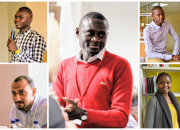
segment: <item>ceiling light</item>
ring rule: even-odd
[[[161,7],[169,5],[165,3],[160,3],[160,5]],[[154,3],[154,4],[151,5],[153,6],[158,6],[158,3]]]

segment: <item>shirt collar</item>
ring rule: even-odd
[[[29,29],[24,32],[20,33],[19,31],[19,33],[24,35],[32,28],[30,27]]]
[[[30,110],[27,112],[28,113],[34,110],[35,110],[36,105],[37,101],[37,97],[38,98],[35,94],[34,99],[34,101],[32,106]],[[25,114],[27,113],[25,112],[24,110],[20,110]]]
[[[87,62],[89,62],[93,61],[93,60],[89,60],[93,58],[94,58],[95,61],[95,59],[99,59],[102,60],[103,58],[104,53],[106,49],[105,50],[105,46],[99,53],[89,58],[89,59]],[[81,59],[82,52],[82,48],[76,57],[75,57],[74,61],[81,61],[87,63]]]
[[[156,25],[154,21],[154,20],[153,18],[152,24],[157,30],[166,25],[165,24],[164,21],[161,25],[161,26]]]

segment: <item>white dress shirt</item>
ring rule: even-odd
[[[94,60],[98,59],[102,60],[105,50],[106,50],[105,47],[99,52],[99,53],[89,58],[87,62],[83,61],[85,60],[82,60],[81,56],[82,54],[82,50],[80,50],[80,51],[76,57],[75,56],[75,61],[77,61],[77,60],[85,63],[90,62],[94,61]]]

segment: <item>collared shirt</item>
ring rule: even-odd
[[[172,55],[179,55],[179,38],[177,34],[173,28],[173,27],[169,22],[165,20],[162,24],[161,26],[156,25],[153,20],[146,28],[145,28],[143,33],[144,35],[145,46],[146,60],[149,58],[158,58],[166,60],[164,61],[170,60],[172,59]],[[174,45],[174,49],[172,54],[171,56],[166,49],[168,33],[170,34],[175,42]]]
[[[23,128],[28,128],[33,126],[33,122],[36,121],[40,122],[38,123],[41,128],[47,127],[47,109],[46,107],[47,103],[47,99],[43,97],[37,96],[35,96],[35,99],[33,104],[31,108],[27,113],[23,111],[17,109],[16,105],[14,103],[11,109],[10,116],[9,118],[11,122],[11,120],[20,119],[20,122]]]
[[[87,62],[84,61],[84,59],[83,61],[81,57],[82,53],[82,49],[75,58],[75,61],[77,61],[77,60],[85,63],[94,61],[94,60],[98,59],[102,60],[105,50],[105,46],[99,53],[89,58]]]
[[[134,117],[130,114],[129,117],[128,124],[127,122],[126,128],[138,128],[138,124]]]
[[[15,39],[16,44],[18,49],[21,50],[16,56],[15,52],[12,52],[11,57],[11,62],[13,63],[17,63],[21,62],[25,63],[42,62],[43,58],[43,55],[46,49],[46,43],[43,37],[40,35],[35,31],[30,28],[28,30],[22,33],[19,32],[16,36]]]

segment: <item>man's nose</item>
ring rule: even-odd
[[[164,19],[164,15],[161,15],[160,18],[163,19]]]
[[[21,96],[19,95],[17,95],[14,97],[15,101],[16,102],[21,101]]]
[[[96,35],[94,35],[91,40],[94,42],[100,42],[100,40],[98,36]]]
[[[19,17],[18,17],[13,20],[16,22],[20,21],[19,20]]]

